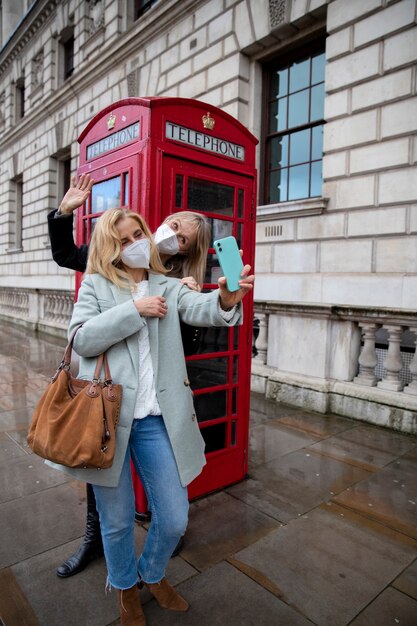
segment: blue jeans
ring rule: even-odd
[[[119,589],[130,589],[140,579],[148,583],[158,583],[165,575],[165,570],[174,549],[185,531],[188,520],[188,500],[187,489],[181,485],[175,459],[162,417],[157,415],[133,420],[129,443],[118,486],[114,487],[93,486],[100,519],[101,530],[108,573],[108,584]],[[152,517],[142,555],[136,560],[134,541],[134,520],[135,506],[130,464],[131,457],[145,490]]]

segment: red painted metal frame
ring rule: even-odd
[[[255,209],[256,187],[255,150],[257,140],[242,124],[222,110],[199,101],[179,98],[130,98],[113,103],[97,114],[80,135],[80,163],[77,174],[89,173],[97,183],[129,171],[129,206],[144,216],[153,231],[168,214],[182,209],[175,207],[175,179],[177,172],[185,177],[185,191],[189,177],[234,187],[234,207],[237,201],[237,189],[244,189],[244,206],[242,215],[225,216],[214,213],[204,212],[206,216],[233,222],[233,234],[241,224],[244,260],[253,266],[255,243]],[[227,448],[207,454],[207,464],[202,473],[189,487],[189,498],[198,497],[241,480],[247,472],[247,460],[249,416],[250,370],[252,343],[253,299],[250,295],[244,301],[244,321],[238,332],[238,348],[233,350],[233,330],[229,331],[229,347],[227,351],[187,357],[190,362],[202,359],[225,357],[229,359],[227,384],[197,389],[195,396],[224,389],[228,389],[228,402],[226,415],[200,424],[201,429],[227,422]],[[245,158],[243,162],[207,151],[199,147],[186,145],[165,137],[165,130],[167,121],[245,147]],[[139,121],[139,133],[137,138],[122,146],[87,160],[87,147]],[[86,243],[87,231],[83,224],[90,221],[90,202],[77,216],[77,244]],[[208,113],[216,122],[212,130],[203,127],[202,117]],[[237,420],[236,446],[230,447],[232,423]],[[232,382],[233,361],[238,357],[238,378]],[[236,413],[232,413],[232,393],[236,393]],[[114,127],[108,130],[108,119],[115,115]],[[146,500],[139,502],[140,494],[136,503],[141,508]],[[77,274],[77,291],[81,278],[81,274]],[[217,285],[204,285],[213,288]]]

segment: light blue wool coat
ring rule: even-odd
[[[74,349],[80,357],[79,378],[92,379],[98,355],[106,350],[113,382],[123,384],[123,394],[119,422],[116,437],[116,450],[114,462],[111,468],[103,470],[85,469],[73,469],[51,463],[47,463],[79,480],[103,486],[117,486],[127,447],[132,424],[139,379],[139,363],[138,332],[147,322],[157,397],[177,464],[182,485],[186,486],[200,473],[205,463],[204,444],[195,415],[191,390],[188,383],[180,329],[180,317],[185,323],[197,326],[233,326],[241,321],[240,306],[236,309],[229,323],[224,320],[218,309],[219,290],[204,294],[192,291],[177,279],[149,272],[149,296],[165,296],[169,313],[162,319],[151,317],[143,317],[137,312],[130,292],[119,288],[99,274],[85,276],[74,309],[68,332],[69,337],[77,326],[83,323],[74,340]]]

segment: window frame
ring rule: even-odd
[[[295,126],[288,127],[286,123],[285,130],[270,132],[270,108],[273,100],[270,96],[271,84],[275,71],[288,68],[293,64],[304,59],[310,59],[319,54],[325,54],[325,36],[323,35],[307,43],[302,46],[281,52],[278,56],[269,59],[263,66],[263,92],[262,105],[264,114],[262,118],[262,140],[261,179],[263,183],[260,195],[260,202],[263,208],[275,206],[283,208],[283,215],[286,211],[283,205],[288,205],[288,213],[291,214],[300,209],[300,205],[312,203],[314,212],[322,212],[326,203],[321,202],[322,192],[318,195],[310,195],[299,198],[280,200],[270,199],[270,172],[285,168],[270,168],[270,145],[274,137],[290,136],[297,132],[310,129],[310,141],[309,160],[305,162],[309,167],[308,193],[311,194],[311,163],[323,161],[323,151],[320,159],[311,159],[311,129],[318,126],[324,126],[325,122],[323,109],[323,116],[319,119]],[[310,73],[309,83],[305,88],[311,92],[312,88],[311,75]],[[287,171],[292,167],[288,160]],[[288,91],[287,98],[291,95]],[[309,112],[310,116],[310,103]]]

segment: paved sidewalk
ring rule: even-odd
[[[143,592],[148,626],[306,626],[311,623],[320,626],[417,626],[417,439],[334,415],[325,416],[267,402],[254,394],[251,405],[250,466],[248,480],[192,504],[185,548],[169,565],[168,576],[192,605],[188,614],[175,614],[162,610]],[[119,624],[115,592],[104,595],[106,572],[103,558],[78,575],[64,581],[55,575],[55,568],[78,547],[85,520],[85,487],[44,465],[42,460],[30,454],[26,444],[26,432],[33,408],[62,354],[63,341],[38,337],[3,322],[0,331],[0,626],[104,626]],[[135,530],[139,550],[147,530],[138,525]]]

